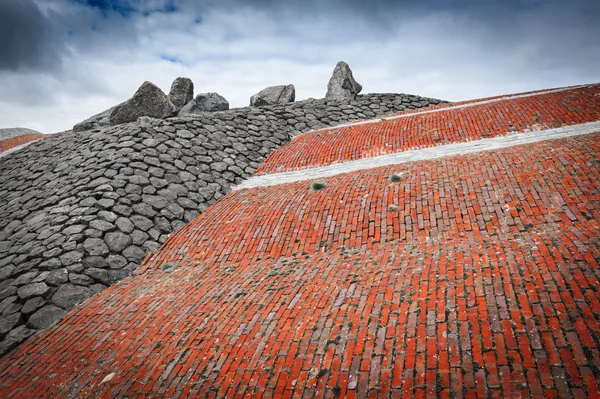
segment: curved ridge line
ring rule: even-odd
[[[312,168],[251,177],[239,185],[231,188],[237,190],[259,187],[270,186],[301,181],[329,177],[339,174],[416,161],[433,159],[493,150],[532,143],[600,132],[600,121],[586,123],[543,130],[536,132],[509,134],[492,138],[486,138],[465,142],[444,145],[422,149],[400,152],[369,158],[364,158],[347,162]]]
[[[0,158],[4,157],[10,154],[26,147],[40,140],[41,138],[34,140],[17,146],[9,149],[0,153]]]
[[[475,106],[516,99],[555,93],[597,85],[597,83],[593,84],[587,84],[539,91],[522,94],[510,95],[470,103],[438,108],[431,110],[419,111],[407,113],[399,115],[386,116],[384,115],[370,119],[328,127],[308,131],[293,137],[292,140],[293,140],[306,134],[314,132],[327,131],[335,129],[369,124],[382,122],[382,118],[386,121],[394,120],[412,116],[442,112],[450,110],[467,108]]]

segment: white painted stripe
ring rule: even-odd
[[[410,117],[417,115],[429,114],[448,111],[450,110],[461,109],[503,101],[542,95],[567,91],[596,85],[598,84],[591,84],[589,85],[581,85],[547,90],[531,93],[504,96],[492,99],[479,101],[471,103],[439,108],[430,110],[418,111],[400,115],[395,115],[387,116],[383,115],[375,118],[328,127],[313,130],[305,132],[293,137],[292,140],[312,132],[325,131],[348,127],[363,125],[382,122],[382,118],[387,121]]]
[[[390,154],[319,167],[252,177],[232,189],[237,190],[265,186],[270,186],[307,180],[327,178],[338,174],[352,172],[385,166],[417,161],[426,160],[493,150],[515,146],[588,134],[600,131],[600,121],[573,125],[527,133],[507,134],[507,135],[439,146]]]
[[[26,147],[31,144],[38,141],[40,139],[36,139],[36,140],[31,141],[18,146],[14,147],[3,152],[0,152],[0,158],[1,158],[13,152],[17,151]]]

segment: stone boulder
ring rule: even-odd
[[[176,108],[163,91],[151,82],[145,81],[132,97],[122,104],[114,108],[110,115],[110,125],[116,125],[136,121],[139,117],[148,116],[155,118],[166,118],[176,114]]]
[[[229,109],[229,104],[227,100],[223,97],[217,93],[212,92],[210,93],[205,93],[199,94],[191,101],[180,110],[180,115],[187,114],[196,114],[204,112],[224,111]]]
[[[18,325],[21,316],[18,312],[13,314],[5,317],[1,317],[0,320],[0,334],[4,334],[8,332],[16,326]]]
[[[72,308],[76,305],[82,302],[86,299],[90,297],[93,293],[90,289],[81,286],[70,284],[65,284],[60,286],[56,293],[52,296],[52,302],[62,308],[67,310]]]
[[[256,106],[273,105],[290,103],[295,101],[295,88],[293,84],[287,85],[271,86],[264,89],[250,98],[250,106]]]
[[[358,94],[362,89],[362,87],[354,78],[351,70],[347,63],[340,61],[336,66],[330,79],[325,99],[327,100],[346,101],[354,100]]]
[[[62,309],[53,305],[49,305],[42,308],[32,315],[28,320],[27,325],[32,328],[37,330],[44,329],[54,324],[63,317],[66,312]]]
[[[177,77],[172,84],[168,97],[175,107],[177,111],[181,110],[185,105],[192,101],[194,92],[194,87],[193,83],[191,79],[182,77]]]
[[[8,333],[4,340],[0,344],[0,353],[5,353],[17,346],[20,343],[26,339],[34,333],[33,331],[23,325],[21,325]]]
[[[122,103],[118,105],[93,116],[73,126],[73,132],[80,132],[94,129],[98,129],[110,125],[110,116],[113,110],[118,107],[124,104]]]

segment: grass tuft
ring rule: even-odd
[[[402,178],[400,174],[393,173],[389,178],[390,181],[394,183],[399,182],[403,179]]]
[[[325,183],[321,182],[313,182],[311,185],[312,190],[317,191],[321,190],[327,187],[327,186]]]
[[[173,263],[168,262],[162,265],[162,270],[168,272],[169,272],[176,268],[177,266],[177,265]]]

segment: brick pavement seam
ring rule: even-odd
[[[4,157],[8,155],[13,152],[15,152],[28,146],[40,140],[41,138],[16,146],[0,153],[0,158]]]
[[[352,161],[307,169],[265,175],[255,176],[232,188],[232,191],[257,187],[270,186],[300,181],[330,177],[339,174],[414,161],[425,160],[492,150],[533,143],[593,133],[600,130],[600,121],[586,123],[528,133],[508,134],[502,136],[459,143],[448,144],[429,148],[400,152],[369,158],[364,158]]]
[[[385,121],[400,119],[412,116],[442,112],[450,110],[461,109],[473,107],[498,102],[549,94],[562,92],[596,85],[594,84],[584,84],[586,85],[581,85],[531,92],[520,94],[495,97],[485,100],[463,103],[457,105],[432,109],[428,110],[404,113],[398,115],[382,116],[370,119],[318,129],[311,130],[298,135],[292,138],[292,141],[306,134],[318,131],[324,131],[349,127],[369,124],[381,122],[382,117]]]

